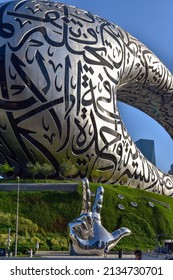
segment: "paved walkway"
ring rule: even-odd
[[[102,256],[70,256],[68,251],[63,252],[59,251],[38,251],[34,256],[34,258],[39,258],[54,259],[109,259],[128,260],[134,260],[134,254],[132,253],[124,253],[121,259],[118,258],[118,253],[116,252],[109,253],[106,258],[105,258]],[[171,255],[165,254],[147,253],[143,253],[142,261],[143,260],[163,260],[171,257]]]
[[[77,185],[79,184],[75,183],[20,183],[19,186],[20,191],[67,191],[69,192],[76,191]],[[0,183],[0,191],[16,191],[18,187],[18,184],[16,183]]]
[[[21,260],[27,260],[25,259],[32,260],[42,260],[40,259],[53,260],[64,259],[69,260],[90,259],[97,260],[95,259],[103,260],[101,259],[107,260],[130,260],[134,260],[134,254],[132,253],[123,254],[122,258],[120,259],[118,257],[118,253],[109,253],[105,259],[103,256],[70,256],[68,251],[64,252],[60,251],[38,251],[32,258],[28,256],[22,257],[18,256],[17,258],[13,256],[9,258],[10,257],[0,257],[0,260],[10,259],[12,260],[16,259]],[[143,260],[159,260],[172,259],[172,257],[171,255],[163,254],[147,253],[143,253],[142,261]]]

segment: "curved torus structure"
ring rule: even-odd
[[[125,102],[142,110],[155,119],[173,136],[173,111],[172,107],[173,91],[173,80],[172,75],[153,53],[136,39],[116,25],[88,12],[60,3],[43,0],[26,1],[22,0],[1,4],[0,9],[0,133],[0,156],[1,162],[7,161],[15,167],[15,175],[24,176],[26,171],[25,167],[28,162],[48,162],[53,166],[56,174],[63,159],[72,163],[76,166],[73,176],[96,178],[101,182],[109,181],[113,183],[123,182],[134,187],[150,190],[173,196],[173,177],[163,173],[144,158],[131,139],[120,117],[117,106],[117,99]]]

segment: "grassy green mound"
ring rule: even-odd
[[[32,192],[28,191],[20,191],[19,215],[18,242],[18,251],[24,253],[31,248],[35,249],[36,242],[39,242],[40,250],[68,250],[68,234],[67,225],[69,221],[73,219],[80,213],[81,205],[81,194],[78,192],[69,192],[37,191]],[[0,246],[5,246],[9,227],[11,230],[11,248],[14,252],[15,241],[16,221],[16,191],[12,192],[0,192]]]
[[[173,199],[169,197],[141,190],[123,186],[114,187],[110,186],[105,186],[105,190],[104,201],[102,211],[102,221],[107,230],[111,232],[118,228],[122,226],[129,228],[132,232],[131,236],[126,237],[119,242],[116,247],[118,249],[123,248],[127,250],[134,250],[135,248],[139,248],[143,250],[153,249],[156,245],[156,236],[160,235],[159,239],[161,240],[169,238],[173,232]],[[124,206],[124,210],[119,209],[117,205],[121,204]],[[119,194],[123,195],[125,199],[120,199],[118,196]],[[132,207],[132,202],[137,203],[137,207]],[[154,204],[154,207],[149,206],[149,202]]]
[[[162,239],[172,238],[173,232],[173,198],[149,192],[122,186],[102,185],[105,189],[103,205],[101,213],[102,223],[110,233],[122,226],[129,228],[133,233],[129,236],[124,238],[117,244],[116,249],[132,250],[139,248],[143,250],[154,249],[156,242],[156,236],[160,235]],[[19,228],[18,251],[24,253],[31,248],[34,249],[37,241],[40,245],[40,250],[68,250],[68,222],[79,216],[82,204],[82,191],[79,185],[77,192],[35,191],[34,192],[26,191],[20,192],[19,217]],[[11,248],[14,252],[16,219],[16,191],[12,192],[0,192],[0,246],[6,246],[6,240],[8,236],[8,229],[11,228]],[[98,184],[91,183],[91,190],[95,192],[97,188]],[[124,210],[118,209],[118,204],[124,205]],[[135,202],[137,207],[132,206],[131,202]],[[149,202],[153,203],[154,207],[149,206]],[[119,198],[119,194],[123,195],[123,199]]]

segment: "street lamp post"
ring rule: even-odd
[[[8,237],[6,241],[7,243],[8,256],[10,256],[10,249],[11,239],[10,235],[11,231],[11,228],[9,228],[8,233]]]
[[[15,243],[15,257],[17,257],[17,251],[18,237],[18,225],[19,211],[19,189],[20,177],[17,177],[17,202],[16,217],[16,228]]]

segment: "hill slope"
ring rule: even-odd
[[[103,207],[101,212],[102,222],[106,229],[111,232],[122,226],[128,227],[133,233],[129,236],[124,238],[117,244],[116,249],[122,248],[125,250],[133,250],[137,248],[144,250],[153,249],[156,244],[156,235],[166,235],[162,237],[169,238],[173,233],[173,198],[123,186],[101,185],[105,188]],[[23,252],[31,248],[35,249],[36,242],[39,242],[41,250],[64,250],[68,249],[68,222],[79,216],[82,203],[82,192],[80,184],[76,192],[34,191],[35,192],[26,191],[20,192],[19,221],[19,234],[18,245],[19,251]],[[0,246],[5,246],[9,228],[11,228],[11,249],[14,250],[16,215],[16,191],[12,192],[0,192]],[[90,183],[91,190],[95,192],[98,184]],[[124,205],[124,210],[119,209],[118,204]]]

